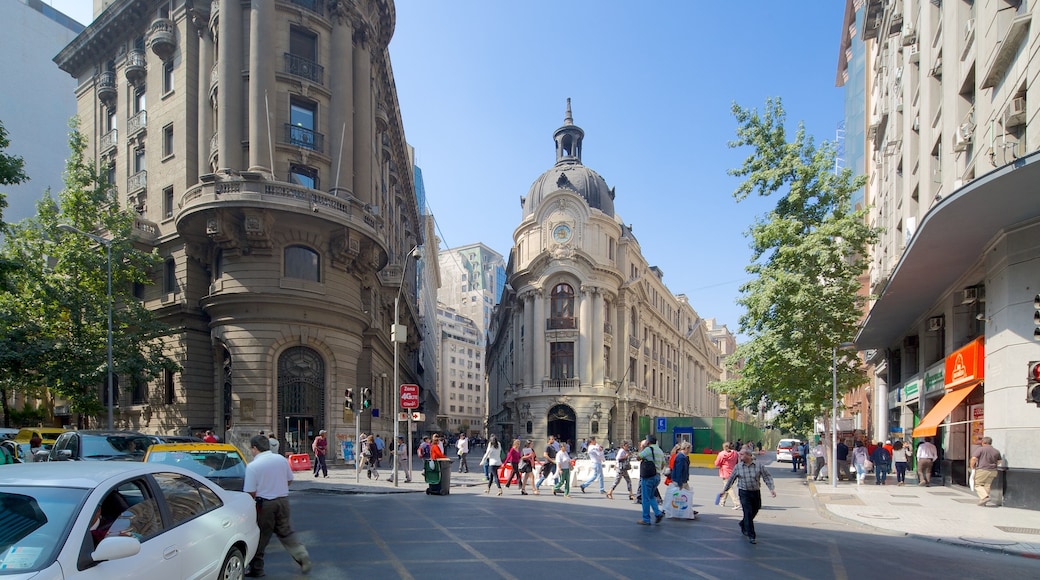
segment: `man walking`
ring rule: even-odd
[[[762,505],[761,492],[761,482],[764,481],[771,493],[772,497],[776,497],[775,487],[771,474],[763,467],[754,462],[754,457],[752,453],[745,451],[740,451],[741,462],[735,467],[722,492],[723,496],[735,482],[738,486],[739,496],[743,512],[743,518],[740,523],[740,528],[743,535],[747,536],[751,544],[757,544],[757,537],[754,525],[754,519]]]
[[[917,451],[917,461],[918,485],[930,486],[931,477],[933,464],[938,457],[936,446],[931,442],[930,438],[926,438],[923,442],[919,444]]]
[[[827,454],[824,446],[822,440],[818,440],[816,445],[812,449],[811,454],[813,458],[813,477],[814,481],[818,480],[821,474],[822,469],[826,463],[825,455]]]
[[[457,453],[460,463],[459,473],[469,473],[467,459],[469,451],[469,439],[467,438],[465,433],[461,433],[457,442]]]
[[[849,464],[848,459],[849,449],[844,440],[840,440],[837,444],[836,451],[837,475],[840,480],[849,480]]]
[[[660,523],[664,516],[664,513],[657,504],[655,495],[661,480],[660,473],[664,467],[667,456],[658,446],[655,435],[648,435],[638,455],[640,462],[640,480],[642,519],[638,522],[642,525],[650,525],[650,514],[653,510],[656,522]]]
[[[393,451],[396,464],[396,475],[398,483],[403,472],[406,484],[411,482],[411,474],[407,471],[408,465],[409,455],[405,441],[403,436],[398,436],[395,450]],[[387,481],[394,481],[395,474],[391,470],[391,476]]]
[[[555,456],[556,456],[558,449],[554,444],[555,442],[554,436],[550,435],[548,438],[546,447],[543,453],[544,462],[541,467],[539,476],[534,485],[534,492],[537,496],[541,484],[548,476],[556,472]]]
[[[383,458],[385,447],[385,443],[383,439],[377,433],[374,440],[376,447],[377,452],[375,459],[375,468],[382,468],[381,462],[382,457]]]
[[[269,448],[270,452],[277,455],[279,454],[279,441],[276,436],[275,431],[270,431],[268,434]]]
[[[597,442],[595,436],[588,439],[588,448],[587,452],[592,462],[593,474],[587,481],[579,486],[583,494],[585,492],[585,488],[595,482],[598,477],[599,483],[599,492],[602,494],[606,493],[604,484],[603,465],[605,458],[604,450]]]
[[[328,443],[325,430],[320,430],[318,435],[312,443],[312,450],[315,457],[315,461],[313,470],[313,474],[316,479],[319,475],[319,471],[323,472],[324,478],[328,478],[328,472],[326,458],[327,447]]]
[[[264,554],[272,534],[277,535],[284,548],[300,566],[303,573],[308,573],[311,568],[311,562],[306,548],[296,537],[291,527],[288,494],[288,487],[295,477],[286,458],[271,452],[269,440],[265,435],[256,435],[251,438],[250,442],[253,459],[246,467],[243,490],[255,498],[257,509],[257,521],[260,531],[259,544],[245,577],[264,577]]]
[[[990,492],[992,484],[997,474],[997,467],[1002,457],[1000,452],[992,446],[992,439],[988,437],[983,437],[981,444],[973,453],[969,465],[974,470],[974,482],[975,490],[980,499],[978,503],[979,506],[986,506],[990,498]]]

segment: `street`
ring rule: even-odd
[[[598,485],[589,486],[584,494],[574,485],[572,498],[554,497],[545,484],[540,495],[521,496],[514,486],[498,498],[496,486],[486,496],[483,485],[453,487],[450,496],[426,496],[424,483],[401,484],[401,488],[415,493],[358,493],[343,486],[315,484],[309,473],[300,473],[291,495],[294,528],[309,548],[314,566],[309,578],[328,579],[359,578],[528,578],[541,574],[571,578],[690,578],[872,578],[889,576],[995,578],[1037,577],[1040,565],[1034,560],[892,535],[869,528],[828,519],[817,511],[804,479],[793,474],[785,465],[772,465],[778,496],[775,500],[764,491],[763,508],[756,520],[759,544],[751,546],[738,531],[740,512],[710,504],[722,485],[714,470],[691,469],[691,483],[700,514],[696,521],[665,520],[658,526],[639,526],[639,507],[617,492],[613,501],[598,493]],[[274,538],[267,552],[267,577],[280,578],[303,577]],[[478,482],[481,476],[474,474],[465,477]]]

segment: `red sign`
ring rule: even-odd
[[[414,384],[402,384],[400,387],[400,404],[403,409],[417,409],[419,406],[419,386]]]
[[[984,337],[979,337],[947,357],[945,363],[945,388],[949,391],[957,388],[976,384],[984,378],[985,348]]]

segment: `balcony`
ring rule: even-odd
[[[546,330],[572,330],[578,327],[578,317],[553,317],[546,320]]]
[[[285,142],[291,145],[312,150],[323,153],[323,149],[324,135],[315,131],[301,126],[296,126],[288,123],[284,125],[285,129]]]
[[[144,190],[147,188],[147,171],[143,170],[129,176],[127,184],[127,195],[129,196]]]
[[[114,150],[115,150],[118,144],[118,133],[117,129],[112,129],[104,134],[101,138],[99,144],[99,152],[102,156]]]
[[[292,4],[299,6],[316,14],[324,16],[324,0],[289,0]]]
[[[176,39],[175,26],[172,20],[167,18],[156,18],[151,25],[148,36],[148,45],[152,52],[165,62],[171,57],[176,49]]]
[[[117,96],[117,90],[115,78],[115,72],[111,71],[102,72],[98,77],[97,86],[97,94],[100,101],[107,107],[111,108],[115,103]]]
[[[142,110],[127,120],[127,137],[132,138],[146,129],[147,117],[146,111]]]
[[[630,348],[638,349],[641,343],[641,341],[633,335],[629,335],[628,340]]]
[[[128,82],[135,86],[139,83],[144,80],[146,73],[146,56],[143,50],[135,49],[128,52],[126,61],[125,76]]]
[[[579,385],[579,378],[564,378],[562,379],[547,379],[543,380],[542,385],[543,390],[555,390],[574,389],[578,389]]]
[[[315,62],[305,58],[289,53],[284,53],[285,65],[285,72],[292,75],[303,78],[318,84],[323,84],[324,68]]]

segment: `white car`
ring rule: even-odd
[[[47,462],[4,466],[0,471],[0,578],[35,579],[136,579],[161,580],[242,578],[247,564],[255,554],[259,537],[254,502],[247,493],[228,491],[185,469],[163,464],[126,462]]]

